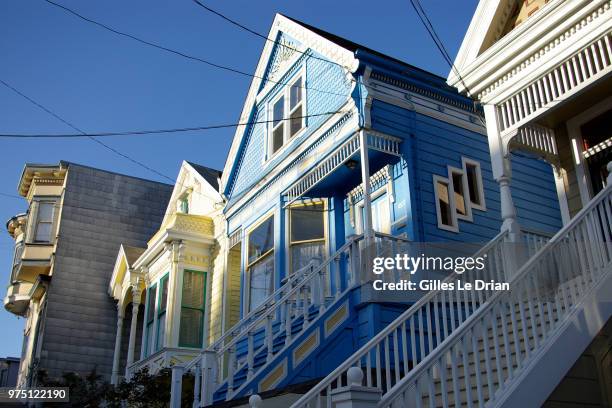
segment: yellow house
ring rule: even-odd
[[[129,377],[136,371],[146,368],[152,373],[174,364],[190,360],[201,350],[217,338],[222,331],[223,301],[226,238],[224,221],[222,213],[223,200],[218,191],[219,171],[184,161],[182,165],[160,229],[149,240],[146,248],[136,248],[122,245],[119,251],[108,290],[110,295],[117,301],[117,327],[113,365],[112,383],[118,383],[124,373]]]

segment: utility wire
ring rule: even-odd
[[[285,118],[270,120],[264,120],[245,122],[233,123],[181,128],[142,130],[114,132],[105,132],[87,133],[72,127],[80,133],[51,134],[0,134],[0,138],[72,138],[95,137],[124,136],[130,136],[156,134],[178,133],[182,132],[199,131],[218,129],[269,123],[299,119],[317,117],[347,112],[339,110],[340,111],[331,111],[301,116],[294,116]]]
[[[201,2],[200,0],[193,0],[194,3],[203,8],[209,12],[214,14],[233,25],[237,26],[237,27],[265,40],[271,42],[275,44],[292,50],[299,53],[306,55],[306,53],[292,46],[270,38],[265,35],[258,32],[231,18],[216,10],[215,10]],[[311,58],[315,59],[338,66],[347,70],[350,72],[351,70],[350,68],[334,61],[323,58],[317,57],[313,55],[307,55]],[[351,79],[353,81],[355,80]]]
[[[113,33],[133,40],[145,45],[176,55],[187,59],[205,64],[211,67],[248,77],[255,78],[278,84],[287,85],[288,82],[276,81],[228,66],[220,64],[180,51],[146,40],[136,36],[113,28],[105,24],[87,17],[68,7],[55,2],[51,0],[43,0],[46,2],[65,11],[66,12],[84,21],[95,25]],[[304,86],[299,88],[334,95],[347,97],[349,95],[326,90]],[[308,57],[317,58],[311,55],[307,55]]]
[[[417,15],[443,57],[458,77],[465,88],[468,96],[472,99],[472,94],[462,77],[459,71],[454,64],[448,52],[432,24],[427,14],[418,0],[410,0],[410,2]]]
[[[57,114],[31,98],[1,79],[0,82],[6,87],[19,95],[50,115],[76,131],[79,132],[82,137],[86,137],[117,155],[122,157],[141,167],[173,182],[175,180],[166,175],[123,153],[90,135],[66,120]]]

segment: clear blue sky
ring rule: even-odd
[[[87,132],[199,126],[208,124],[231,123],[237,121],[250,82],[248,78],[221,71],[157,50],[118,36],[81,20],[41,0],[3,0],[0,5],[0,78]],[[205,1],[209,5],[266,35],[275,13],[280,12],[446,77],[449,69],[414,13],[408,0],[384,0],[375,2],[306,0],[276,1],[269,0]],[[110,0],[98,1],[54,0],[90,18],[154,42],[249,72],[254,71],[264,40],[238,29],[187,0]],[[0,140],[2,167],[0,193],[16,194],[17,182],[25,162],[56,163],[62,159],[131,175],[163,181],[167,180],[115,155],[87,139],[30,140]],[[234,130],[224,130],[127,138],[115,137],[103,139],[115,148],[174,178],[183,159],[222,169]],[[0,85],[0,133],[73,132],[68,127]],[[451,55],[455,56],[478,0],[420,0]],[[26,209],[25,201],[0,196],[0,298],[4,297],[9,278],[13,241],[4,230],[4,220]],[[0,356],[20,356],[24,321],[0,308]]]

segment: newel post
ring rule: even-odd
[[[335,390],[331,392],[332,403],[335,408],[376,408],[381,399],[381,391],[377,388],[362,386],[363,377],[363,373],[361,369],[357,367],[351,367],[348,371],[347,376],[349,385]]]
[[[171,385],[170,408],[181,408],[182,384],[182,379],[184,371],[183,367],[179,365],[175,365],[170,369],[172,370]]]
[[[200,406],[207,406],[213,404],[213,395],[216,385],[219,368],[217,362],[217,355],[215,351],[207,350],[202,352],[201,373],[202,377],[201,384],[201,391],[200,393],[202,402]]]

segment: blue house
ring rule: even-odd
[[[267,396],[291,386],[294,391],[326,376],[416,300],[416,296],[388,302],[375,301],[363,282],[369,256],[382,255],[381,249],[413,243],[486,243],[498,235],[503,222],[500,206],[500,188],[492,174],[489,148],[481,108],[438,76],[381,53],[277,13],[258,64],[239,121],[249,124],[237,128],[221,180],[229,242],[225,307],[227,320],[225,335],[203,353],[203,357],[184,368],[197,370],[196,399],[204,405],[223,400],[239,399],[255,393]],[[512,154],[512,198],[521,226],[535,233],[552,234],[562,226],[552,166],[526,153]]]

